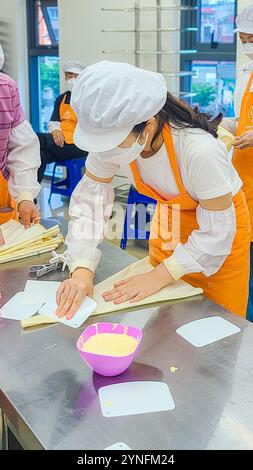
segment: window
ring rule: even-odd
[[[38,71],[39,93],[39,130],[42,132],[47,132],[47,125],[49,121],[53,111],[54,105],[55,100],[60,93],[59,88],[59,61],[58,57],[48,56],[39,56],[37,60],[38,60]]]
[[[235,69],[234,62],[202,61],[192,61],[192,70],[194,74],[192,77],[192,91],[194,95],[192,99],[192,104],[198,106],[200,110],[215,115],[221,112],[227,116],[233,116],[234,114],[233,100],[235,84]]]
[[[58,9],[57,6],[49,5],[53,2],[44,1],[35,1],[35,20],[37,25],[36,30],[36,41],[37,45],[58,45],[59,35]]]
[[[200,36],[200,43],[210,43],[212,40],[212,35],[214,41],[221,43],[228,43],[233,44],[234,40],[234,36],[233,29],[234,31],[235,9],[235,0],[202,0],[200,8],[200,28],[199,32]]]
[[[30,109],[31,121],[34,129],[38,132],[46,132],[48,123],[52,114],[55,98],[60,94],[59,81],[59,63],[58,52],[59,30],[58,13],[57,0],[27,0],[28,28],[29,60],[30,103]]]
[[[236,10],[237,4],[236,0],[182,0],[182,5],[199,7],[193,12],[186,11],[181,13],[181,28],[190,27],[197,28],[197,32],[191,32],[186,41],[185,35],[181,34],[181,49],[187,49],[196,50],[196,53],[188,54],[181,58],[181,69],[190,72],[189,76],[181,79],[181,89],[183,92],[192,93],[192,97],[187,100],[193,105],[198,105],[202,112],[208,112],[213,115],[221,112],[226,116],[233,116],[233,94],[235,86],[236,66],[236,36],[233,32],[235,23]]]

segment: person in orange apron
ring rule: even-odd
[[[201,287],[208,298],[237,315],[245,318],[248,298],[250,233],[249,216],[241,181],[229,158],[225,146],[217,137],[217,128],[222,116],[212,120],[175,98],[168,92],[166,83],[162,75],[122,63],[103,61],[86,68],[73,91],[72,104],[78,119],[74,140],[78,146],[90,152],[86,162],[86,174],[72,195],[69,212],[70,222],[66,239],[68,263],[72,277],[62,283],[57,294],[57,316],[71,318],[86,295],[92,295],[94,273],[100,258],[98,249],[113,200],[112,178],[120,168],[139,192],[158,201],[153,219],[149,243],[149,257],[153,268],[150,272],[123,280],[115,285],[112,290],[103,294],[104,300],[118,304],[124,302],[135,303],[179,279],[184,280],[197,287]],[[100,207],[104,212],[104,221],[101,215]]]
[[[29,123],[25,119],[24,113],[20,104],[20,99],[17,86],[13,79],[1,71],[4,63],[4,54],[0,43],[0,244],[4,244],[5,241],[2,234],[1,225],[7,222],[11,219],[18,219],[18,213],[26,229],[34,222],[38,223],[40,219],[39,213],[33,202],[34,197],[36,197],[40,189],[40,186],[37,181],[37,170],[40,164],[39,147],[39,143],[37,138]]]
[[[253,322],[253,227],[253,167],[252,163],[253,153],[253,5],[250,5],[240,12],[236,19],[236,27],[235,32],[238,32],[242,45],[244,53],[252,60],[244,65],[240,69],[235,91],[235,119],[223,119],[224,126],[235,135],[234,149],[232,161],[243,183],[243,189],[248,206],[251,226],[251,271],[249,289],[249,299],[247,311],[247,319]]]
[[[72,88],[76,79],[84,68],[84,66],[78,61],[74,61],[72,60],[65,63],[63,68],[67,87],[67,91],[62,94],[56,99],[53,112],[48,127],[49,133],[37,133],[40,141],[41,165],[38,171],[38,181],[41,182],[43,178],[45,170],[47,164],[66,159],[79,158],[83,155],[88,155],[80,149],[73,143],[73,136],[77,121],[76,116],[70,104]]]
[[[12,219],[17,220],[18,220],[18,216],[17,205],[15,201],[10,195],[8,189],[8,185],[7,181],[3,176],[1,172],[0,173],[0,245],[3,245],[5,242],[1,230],[1,224],[5,223]]]

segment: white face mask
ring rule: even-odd
[[[244,53],[252,60],[253,60],[253,43],[243,43],[242,45]]]
[[[67,90],[71,92],[72,92],[74,84],[76,79],[74,78],[70,78],[72,79],[68,79],[66,82],[67,86]]]
[[[141,153],[145,147],[148,139],[148,133],[146,136],[144,144],[139,144],[138,141],[140,134],[139,134],[136,140],[132,145],[131,147],[127,148],[125,148],[117,147],[109,151],[104,152],[100,152],[103,159],[107,159],[109,163],[120,164],[121,166],[125,165],[128,165],[138,158]]]

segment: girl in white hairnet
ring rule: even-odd
[[[65,75],[66,87],[68,89],[55,100],[54,108],[48,127],[49,133],[39,133],[38,135],[40,143],[41,163],[38,173],[38,181],[41,182],[43,178],[45,170],[47,164],[58,161],[75,158],[79,158],[85,153],[73,143],[73,136],[77,121],[75,113],[70,104],[72,90],[76,79],[84,67],[81,62],[74,60],[69,60],[64,64],[63,69]]]
[[[150,272],[123,280],[103,295],[105,301],[135,303],[181,278],[193,285],[202,288],[206,296],[235,314],[245,317],[248,293],[249,269],[249,218],[241,181],[231,163],[224,145],[217,137],[217,127],[221,120],[221,115],[212,120],[172,96],[168,91],[163,75],[122,63],[103,61],[89,67],[80,74],[75,83],[71,103],[79,121],[73,135],[75,144],[89,152],[86,164],[86,173],[73,194],[70,205],[70,221],[66,240],[71,278],[63,282],[57,293],[57,315],[71,318],[86,295],[92,295],[94,273],[100,258],[99,244],[103,237],[104,227],[111,213],[114,196],[112,182],[114,176],[120,168],[139,192],[157,200],[156,212],[153,219],[149,243],[149,257],[153,268]]]
[[[251,226],[251,270],[249,290],[249,299],[247,311],[247,319],[253,322],[253,227],[253,167],[252,163],[253,155],[253,5],[250,5],[240,12],[236,19],[236,30],[242,43],[244,53],[249,57],[250,61],[242,66],[240,70],[236,85],[234,101],[235,101],[235,119],[223,119],[224,126],[236,136],[234,146],[233,163],[237,171],[243,182],[243,189],[246,199],[249,211]]]

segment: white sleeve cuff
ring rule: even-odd
[[[174,280],[178,280],[186,274],[186,273],[185,269],[183,265],[179,263],[174,254],[164,260],[163,261],[164,264],[169,273],[174,279]]]
[[[33,199],[33,195],[32,193],[28,191],[25,191],[21,193],[20,194],[16,199],[17,204],[18,204],[23,201],[24,201],[24,200],[33,202],[34,198]]]
[[[101,252],[100,255],[96,256],[96,258],[92,260],[87,258],[86,259],[84,258],[79,261],[76,261],[72,263],[68,261],[68,265],[70,273],[71,274],[78,268],[84,268],[89,270],[95,273],[97,267],[101,256]]]
[[[60,123],[59,121],[50,121],[48,124],[48,129],[49,133],[51,133],[55,130],[61,130]]]

